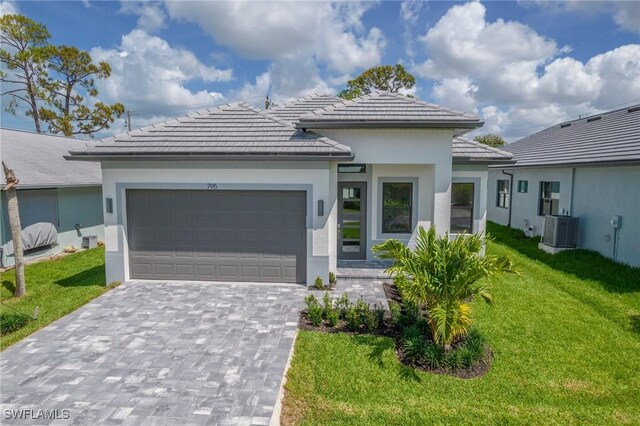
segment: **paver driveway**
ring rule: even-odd
[[[304,290],[301,286],[194,283],[166,283],[128,282],[1,353],[1,382],[2,424],[10,423],[6,410],[16,409],[37,410],[69,410],[69,419],[57,423],[90,424],[269,424],[297,327],[297,313],[303,304]],[[45,424],[50,421],[38,421],[33,423]]]

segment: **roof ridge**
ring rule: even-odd
[[[512,157],[513,153],[499,149],[500,148],[493,147],[476,141],[471,139],[466,138],[459,136],[457,136],[453,138],[464,142],[469,143],[475,146],[494,152],[508,155]]]
[[[269,110],[261,110],[245,102],[240,102],[239,105],[267,119],[282,125],[288,128],[293,129],[297,129],[292,124],[279,118],[272,115],[267,112]]]

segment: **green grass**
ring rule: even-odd
[[[11,270],[0,275],[0,314],[10,314],[18,311],[31,316],[36,306],[40,307],[38,320],[32,320],[24,327],[16,331],[0,337],[0,348],[4,349],[63,316],[75,310],[86,303],[109,290],[105,285],[104,254],[104,248],[97,248],[62,257],[56,260],[41,262],[27,265],[25,269],[27,294],[20,298],[14,298],[13,294],[15,286],[15,271]]]
[[[522,276],[504,275],[494,285],[497,306],[491,307],[479,301],[473,302],[473,313],[476,325],[486,337],[494,353],[493,367],[485,377],[469,380],[415,371],[400,364],[394,353],[394,342],[389,338],[301,331],[296,342],[294,355],[288,377],[283,419],[286,424],[359,424],[411,425],[432,424],[640,424],[640,269],[616,264],[593,252],[583,251],[566,252],[553,256],[542,253],[536,248],[537,240],[516,239],[511,230],[490,223],[489,230],[496,240],[487,247],[491,254],[507,254],[513,258]]]

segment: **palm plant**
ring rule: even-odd
[[[392,259],[394,264],[386,271],[403,283],[401,293],[403,298],[426,308],[428,322],[434,342],[441,345],[446,349],[450,349],[452,343],[467,335],[471,326],[470,307],[468,300],[475,296],[482,297],[488,304],[493,304],[494,300],[488,280],[482,280],[503,272],[515,272],[512,261],[504,256],[482,255],[482,250],[488,238],[481,234],[464,234],[450,240],[448,233],[440,238],[432,225],[428,232],[419,227],[415,248],[411,250],[398,240],[392,239],[373,247],[373,251],[380,259]]]

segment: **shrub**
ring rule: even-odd
[[[423,360],[427,347],[427,343],[419,329],[415,324],[414,326],[408,328],[403,332],[402,341],[402,347],[405,355],[411,362],[420,362]]]
[[[373,311],[374,314],[376,318],[377,326],[376,328],[378,329],[384,326],[384,320],[385,312],[384,308],[380,305],[374,304]]]
[[[307,307],[307,309],[308,311],[310,307],[314,305],[318,305],[318,299],[312,294],[308,294],[305,299],[305,303]]]
[[[335,284],[337,282],[337,278],[335,274],[336,273],[330,272],[329,275],[329,283],[331,284]]]
[[[311,306],[308,309],[308,316],[311,323],[314,327],[318,327],[321,325],[322,321],[323,313],[323,309],[320,305],[316,304]]]
[[[352,305],[352,304],[349,299],[347,293],[344,293],[342,296],[335,301],[335,307],[338,311],[341,319],[346,319],[346,316],[347,312]]]
[[[10,314],[0,314],[0,334],[3,335],[8,334],[17,330],[25,326],[31,319],[26,315],[17,313],[12,313]]]
[[[339,315],[338,311],[334,310],[331,310],[327,315],[326,319],[329,326],[330,327],[335,327],[338,323],[339,319]]]
[[[448,234],[438,236],[433,226],[427,231],[420,226],[414,251],[398,240],[392,239],[373,247],[373,251],[380,259],[393,259],[393,265],[386,270],[395,277],[403,302],[413,302],[417,307],[424,306],[428,308],[427,318],[429,322],[433,341],[447,349],[451,348],[452,343],[460,340],[467,335],[471,326],[470,309],[467,300],[475,296],[481,296],[487,303],[493,304],[493,297],[488,281],[482,279],[491,277],[503,272],[515,272],[512,261],[508,257],[502,256],[480,255],[488,238],[481,234],[461,234],[452,240]]]
[[[321,277],[318,276],[315,280],[314,285],[317,289],[321,289],[324,287],[324,283]]]
[[[390,302],[389,305],[391,315],[390,318],[390,322],[393,327],[397,327],[400,325],[402,318],[402,311],[400,306],[398,303]]]
[[[350,306],[346,311],[345,316],[346,326],[348,330],[353,332],[358,331],[360,324],[359,316],[357,310],[354,306]]]
[[[373,310],[367,309],[360,314],[360,322],[364,327],[365,330],[369,332],[373,332],[377,330],[379,326],[378,318]]]
[[[333,305],[333,301],[332,301],[328,291],[325,291],[325,293],[323,299],[323,318],[327,319],[328,316],[330,312],[334,311]]]

